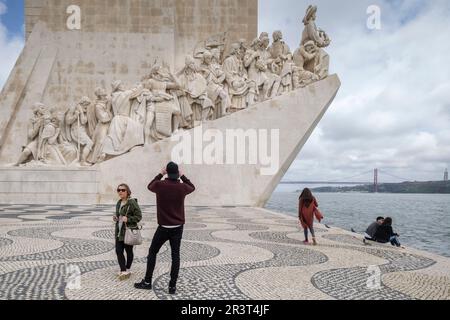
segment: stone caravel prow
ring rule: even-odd
[[[188,176],[195,182],[198,190],[187,199],[187,205],[204,206],[264,206],[288,169],[293,162],[334,99],[340,86],[340,81],[337,75],[332,75],[325,79],[271,100],[257,104],[236,114],[210,122],[204,123],[201,129],[203,133],[209,130],[222,132],[225,144],[226,130],[230,128],[238,128],[245,131],[267,132],[269,136],[267,144],[269,148],[268,152],[270,157],[270,131],[279,130],[279,152],[278,164],[274,174],[262,175],[261,171],[265,167],[260,164],[253,165],[248,163],[243,165],[235,164],[201,164],[181,165]],[[115,188],[120,181],[128,181],[132,188],[134,196],[138,197],[143,203],[153,204],[154,199],[148,192],[146,188],[147,184],[161,169],[164,164],[171,160],[172,150],[179,142],[169,138],[159,142],[134,151],[121,157],[99,164],[98,168],[100,179],[98,192],[99,196],[99,203],[109,203],[116,197]],[[188,132],[193,138],[195,128]],[[226,148],[224,148],[224,158],[226,158]]]

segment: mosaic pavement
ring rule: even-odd
[[[412,249],[401,249],[379,244],[364,245],[360,236],[333,227],[328,228],[316,223],[318,246],[304,245],[302,232],[298,229],[294,218],[256,208],[187,208],[187,218],[181,250],[182,262],[177,294],[172,296],[167,293],[170,267],[170,249],[165,245],[159,253],[154,276],[154,291],[142,291],[133,289],[133,283],[141,280],[144,275],[147,251],[156,226],[155,207],[144,207],[144,244],[135,248],[135,259],[132,278],[124,282],[117,279],[118,268],[114,248],[112,213],[115,206],[56,206],[0,205],[0,299],[87,299],[145,299],[149,300],[160,299],[209,299],[308,300],[313,299],[378,300],[391,299],[409,300],[450,299],[450,259]]]

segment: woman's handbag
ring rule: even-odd
[[[143,238],[142,238],[140,230],[142,229],[142,226],[139,227],[134,229],[128,228],[127,224],[125,224],[126,230],[125,229],[124,243],[131,246],[140,245],[143,243]],[[127,218],[129,208],[128,206],[126,216]]]
[[[140,245],[144,242],[143,241],[140,230],[142,229],[142,225],[140,228],[134,229],[126,228],[125,233],[124,239],[124,243],[131,246]]]

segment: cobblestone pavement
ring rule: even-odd
[[[278,299],[295,300],[328,299],[351,300],[398,299],[405,300],[450,299],[450,259],[410,248],[402,249],[380,244],[364,245],[360,235],[316,224],[318,246],[303,245],[303,232],[297,228],[296,219],[263,209],[229,207],[223,208],[191,207],[186,209],[187,217],[181,251],[182,261],[177,295],[169,295],[167,291],[171,259],[169,246],[165,244],[158,256],[152,291],[134,290],[133,283],[141,280],[145,272],[147,252],[156,226],[155,207],[143,207],[144,244],[134,248],[135,256],[131,279],[122,282],[117,278],[118,266],[114,249],[114,236],[112,218],[115,206],[54,206],[32,205],[0,205],[0,299],[102,299],[144,299],[151,300],[164,299]]]

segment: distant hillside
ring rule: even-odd
[[[427,182],[414,182],[392,183],[378,184],[378,193],[406,193],[419,194],[417,193],[426,194],[450,194],[450,181],[431,181]],[[321,187],[312,189],[312,191],[319,192],[351,192],[374,193],[374,185],[358,185],[360,186],[344,187]]]

